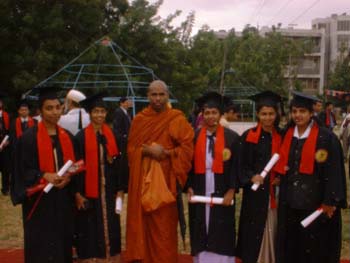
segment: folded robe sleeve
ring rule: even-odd
[[[323,204],[334,206],[337,206],[345,208],[346,206],[346,178],[344,164],[343,154],[342,150],[341,145],[337,137],[332,133],[331,136],[330,142],[329,156],[325,167],[326,171],[323,179],[325,187],[323,198]]]
[[[11,186],[12,190],[11,193],[12,201],[15,205],[23,202],[26,197],[26,188],[35,185],[42,176],[43,174],[39,168],[39,164],[37,148],[36,141],[36,128],[33,129],[24,134],[18,141],[15,151],[14,158],[14,162],[13,175],[11,182]]]
[[[254,149],[251,148],[255,146],[252,143],[246,142],[247,131],[242,136],[240,142],[240,152],[241,160],[240,162],[241,166],[241,170],[239,176],[239,178],[240,186],[243,187],[251,183],[251,178],[257,173],[254,173],[252,164],[254,163],[254,154]]]
[[[170,150],[170,156],[173,169],[176,176],[177,181],[180,183],[181,187],[185,186],[187,179],[187,175],[191,167],[191,161],[193,157],[193,139],[194,133],[192,128],[185,118],[177,118],[169,125],[169,134],[172,139],[175,146],[174,148]]]

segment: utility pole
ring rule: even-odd
[[[219,90],[219,93],[222,95],[224,95],[224,84],[225,70],[227,55],[227,42],[225,37],[223,40],[224,50],[223,59],[221,75]]]
[[[292,82],[292,73],[291,75],[292,69],[292,63],[291,54],[289,54],[289,58],[288,73],[289,85],[289,89],[287,90],[289,90],[288,94],[289,92],[288,96],[289,94],[289,100],[291,100],[292,96],[293,87]]]

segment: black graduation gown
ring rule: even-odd
[[[345,173],[343,159],[340,142],[333,133],[326,128],[320,127],[316,145],[316,153],[320,150],[327,154],[326,158],[322,157],[315,158],[314,171],[313,175],[299,174],[299,167],[301,155],[301,151],[306,139],[298,139],[293,137],[291,144],[288,163],[289,169],[286,175],[281,175],[280,195],[278,215],[278,228],[276,254],[276,259],[278,263],[300,262],[301,263],[338,263],[340,259],[341,245],[341,213],[340,208],[346,207],[346,190]],[[336,206],[337,208],[331,220],[323,214],[305,229],[300,224],[301,221],[321,206],[321,204]]]
[[[106,258],[106,241],[104,233],[104,226],[102,206],[102,202],[106,202],[106,207],[108,226],[110,249],[110,256],[115,256],[121,252],[121,240],[120,217],[119,215],[115,213],[115,199],[117,191],[121,190],[121,185],[120,178],[117,173],[116,160],[111,164],[108,163],[106,157],[105,136],[98,135],[98,142],[103,145],[105,169],[104,168],[105,178],[105,200],[102,200],[101,191],[101,174],[99,171],[99,197],[96,199],[88,198],[89,203],[88,208],[84,211],[82,210],[77,212],[76,225],[77,239],[76,244],[78,257],[82,259],[93,258]],[[79,132],[76,136],[76,141],[80,158],[85,158],[85,129]],[[85,183],[84,172],[78,176],[78,188],[80,193],[85,197]],[[100,157],[100,153],[96,152],[97,153]]]
[[[15,166],[13,179],[11,182],[11,195],[14,204],[22,203],[24,234],[24,251],[26,263],[40,263],[44,262],[63,263],[72,262],[72,240],[73,198],[71,184],[59,190],[54,186],[48,194],[44,193],[36,209],[29,220],[26,219],[31,210],[40,193],[38,193],[29,198],[25,198],[25,189],[36,184],[42,175],[40,171],[39,166],[37,143],[37,127],[32,127],[27,130],[17,142],[15,157]],[[54,147],[56,148],[59,168],[63,166],[63,156],[60,144],[57,136],[52,137]]]
[[[9,134],[10,135],[10,139],[12,152],[13,152],[16,145],[18,139],[17,138],[17,128],[16,124],[17,118],[11,122]],[[28,122],[26,126],[22,123],[21,122],[22,132],[22,134],[28,129],[31,127],[28,127]],[[34,126],[37,125],[37,120],[33,119],[34,123]]]
[[[11,174],[13,170],[14,169],[16,168],[14,166],[15,164],[13,160],[15,160],[15,155],[16,151],[15,150],[18,139],[17,137],[17,133],[16,120],[18,119],[14,119],[11,124],[10,127],[9,136],[10,136],[11,158]],[[31,127],[26,126],[22,123],[21,122],[22,130],[22,135],[26,130],[30,128]],[[37,120],[33,119],[35,125],[37,124]]]
[[[236,255],[245,263],[255,263],[258,258],[267,218],[267,214],[269,206],[270,186],[270,173],[266,178],[265,176],[264,184],[259,187],[257,191],[251,190],[251,178],[262,171],[270,159],[271,158],[272,144],[272,135],[262,130],[259,140],[257,144],[246,142],[246,138],[249,131],[248,129],[241,137],[241,162],[240,185],[243,189],[243,195],[240,216]]]
[[[128,189],[129,168],[128,166],[127,147],[127,143],[129,131],[130,130],[131,120],[129,116],[119,107],[115,110],[113,122],[113,129],[115,136],[117,140],[118,148],[120,152],[120,156],[117,160],[117,164],[119,168],[119,173],[121,177],[121,181],[122,185],[121,186],[125,193]]]
[[[1,151],[0,152],[0,164],[1,182],[2,188],[1,190],[3,194],[8,194],[9,190],[10,177],[11,161],[11,152],[10,148],[11,144],[9,144]],[[6,135],[9,135],[9,130],[5,128],[4,118],[0,116],[0,143],[1,143]]]
[[[329,125],[326,124],[326,121],[327,115],[326,111],[323,111],[319,113],[318,118],[319,120],[322,124],[322,126],[327,128],[330,129]],[[337,125],[335,116],[333,112],[330,113],[330,114],[332,117],[334,121],[334,126],[336,126]],[[333,130],[333,127],[332,128]]]
[[[205,209],[205,204],[193,204],[189,203],[189,222],[190,230],[191,254],[194,256],[203,251],[208,251],[222,255],[233,256],[235,255],[235,205],[226,207],[227,206],[215,205],[210,209],[210,217],[208,235],[206,230]],[[238,182],[239,162],[239,138],[238,134],[228,129],[224,128],[225,148],[230,149],[231,153],[231,158],[224,162],[224,174],[215,174],[215,192],[212,197],[223,197],[226,192],[232,188],[236,190]],[[195,195],[205,195],[205,174],[195,174],[192,171],[189,175],[187,186],[193,189]]]

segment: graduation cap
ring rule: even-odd
[[[80,105],[84,108],[89,112],[91,112],[92,109],[96,107],[99,107],[106,108],[106,104],[103,99],[103,97],[107,96],[106,92],[99,92],[81,101],[80,100]]]
[[[256,104],[256,109],[258,112],[260,108],[264,106],[270,107],[277,108],[279,107],[282,115],[283,117],[285,115],[283,103],[283,97],[276,93],[269,90],[267,90],[256,94],[249,97],[249,99],[253,100]]]
[[[310,110],[311,111],[313,111],[313,107],[312,107],[315,102],[319,101],[319,99],[313,96],[302,93],[300,92],[294,91],[292,92],[293,98],[290,103],[290,108],[293,107],[306,108]]]
[[[268,106],[275,107],[280,103],[282,102],[282,97],[278,94],[268,90],[256,94],[249,97],[252,100],[257,104],[263,106]]]
[[[231,98],[227,97],[228,96],[223,96],[220,94],[216,92],[212,91],[213,92],[208,92],[196,100],[196,102],[200,109],[202,110],[205,108],[216,108],[220,110],[220,112],[223,112],[223,109],[229,105],[232,104]]]
[[[81,101],[86,99],[86,96],[81,92],[77,90],[73,89],[72,89],[67,93],[66,98],[71,100],[77,103],[80,103]]]
[[[22,99],[18,101],[16,105],[18,110],[20,108],[22,107],[26,107],[29,108],[30,106],[30,105],[27,99]]]
[[[8,96],[8,94],[6,92],[0,91],[0,99],[2,99]]]
[[[63,88],[56,86],[41,86],[33,89],[33,91],[34,91],[38,92],[39,104],[39,108],[41,108],[45,100],[50,100],[59,99],[59,97],[58,93],[63,90],[61,89]]]

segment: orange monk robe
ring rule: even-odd
[[[194,133],[192,128],[185,118],[182,112],[169,108],[163,112],[159,113],[155,112],[150,106],[137,114],[133,121],[130,129],[128,145],[128,155],[130,171],[128,197],[127,223],[126,240],[126,261],[140,260],[144,263],[168,263],[177,262],[177,228],[178,216],[176,203],[170,204],[155,211],[147,214],[142,211],[141,202],[141,192],[143,175],[142,162],[142,144],[150,145],[154,142],[160,144],[166,149],[170,151],[170,157],[160,162],[168,188],[176,196],[176,179],[183,187],[187,179],[187,174],[191,167],[191,162],[193,154],[193,141]]]

